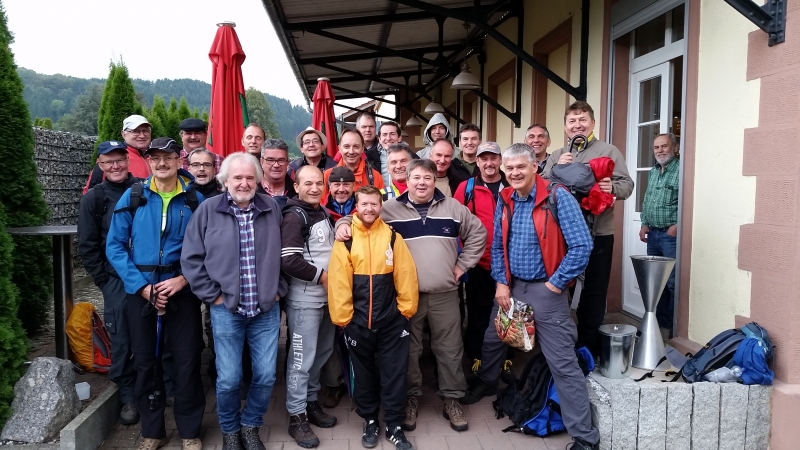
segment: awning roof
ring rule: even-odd
[[[420,81],[429,87],[435,83],[458,73],[460,64],[474,50],[481,47],[484,33],[473,25],[470,29],[469,48],[466,44],[467,33],[461,21],[450,18],[442,21],[441,32],[436,16],[431,12],[385,0],[362,0],[358,2],[343,2],[339,0],[262,0],[307,100],[312,97],[319,77],[330,78],[336,99],[377,96],[393,93],[408,84],[414,89]],[[507,18],[512,0],[427,0],[426,4],[458,11],[480,19],[495,27]]]

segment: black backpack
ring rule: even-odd
[[[131,220],[133,220],[138,209],[146,204],[147,200],[143,195],[143,183],[140,181],[131,185],[130,203],[129,201],[129,206],[114,210],[114,214],[128,211],[131,215]],[[196,190],[193,183],[190,183],[184,193],[185,203],[193,213],[199,205],[199,203]],[[104,202],[104,195],[98,202],[98,206],[102,200]],[[95,213],[97,216],[97,208]],[[103,212],[105,207],[103,206]]]

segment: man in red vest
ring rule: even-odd
[[[495,301],[492,316],[496,315],[498,308],[509,309],[511,298],[529,304],[532,308],[536,323],[537,339],[551,371],[560,401],[563,421],[567,430],[574,440],[573,450],[598,449],[599,433],[592,425],[589,399],[584,376],[579,366],[575,350],[577,328],[570,315],[566,289],[587,266],[593,245],[592,239],[576,200],[566,189],[555,187],[555,205],[548,204],[549,183],[537,175],[537,159],[532,149],[524,144],[514,144],[504,152],[502,159],[507,179],[511,187],[501,190],[495,215],[491,253],[492,257],[491,270],[496,284]],[[496,392],[502,362],[506,354],[506,345],[501,342],[494,327],[488,327],[484,336],[481,366],[461,402],[469,405]]]
[[[145,179],[150,176],[150,167],[144,158],[144,154],[148,148],[151,142],[151,126],[145,117],[138,115],[132,115],[123,120],[123,127],[121,133],[127,147],[128,159],[128,170],[135,177],[141,179]],[[83,189],[83,194],[96,185],[104,182],[104,176],[103,172],[99,166],[95,165],[89,176],[86,184]]]

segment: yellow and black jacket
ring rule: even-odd
[[[410,319],[417,310],[419,293],[416,267],[407,246],[400,235],[396,234],[394,245],[391,245],[393,231],[379,218],[367,229],[355,214],[352,223],[352,243],[350,249],[342,242],[337,241],[334,245],[328,267],[329,272],[328,303],[332,322],[340,327],[352,322],[370,329],[378,329],[395,318],[398,313]]]

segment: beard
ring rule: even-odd
[[[673,160],[675,157],[674,153],[670,152],[666,156],[659,158],[657,155],[655,158],[658,164],[664,166]]]
[[[237,203],[248,203],[254,198],[255,194],[255,188],[248,193],[243,193],[236,191],[231,191],[230,194],[232,199]]]

